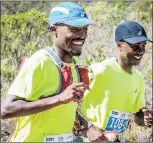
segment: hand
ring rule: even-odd
[[[86,134],[88,130],[88,125],[86,124],[81,125],[80,121],[79,120],[75,120],[74,125],[74,132],[75,136],[86,136]]]
[[[82,82],[80,83],[73,84],[69,86],[59,95],[60,99],[60,101],[64,104],[68,103],[72,101],[79,103],[80,103],[83,96],[85,90],[90,88],[87,86],[89,85],[87,85]]]
[[[153,125],[153,116],[152,118],[153,113],[153,112],[152,112],[145,108],[143,108],[141,109],[144,115],[144,123],[146,126],[150,126]]]
[[[108,140],[105,136],[104,134],[104,130],[100,129],[101,128],[96,127],[93,125],[92,125],[87,132],[87,136],[90,141],[94,142],[95,141],[99,141],[108,142]]]

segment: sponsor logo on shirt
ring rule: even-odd
[[[54,141],[54,138],[52,137],[48,137],[47,136],[46,141]]]
[[[58,141],[63,141],[63,137],[58,137]]]
[[[112,111],[113,116],[114,115],[118,115],[118,112],[114,111]]]

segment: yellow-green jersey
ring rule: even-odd
[[[90,91],[86,91],[86,92],[83,99],[81,110],[85,117],[87,117],[89,120],[91,122],[96,126],[102,129],[109,131],[116,131],[120,134],[123,134],[127,126],[130,116],[130,114],[139,111],[140,108],[145,106],[144,87],[144,78],[141,73],[133,68],[132,70],[132,74],[130,74],[123,70],[118,63],[117,63],[115,58],[111,58],[104,61],[100,63],[92,64],[90,67],[93,72],[93,79],[90,86]]]
[[[41,49],[28,59],[28,62],[25,63],[15,79],[8,92],[8,94],[17,95],[15,96],[22,97],[27,100],[34,101],[39,99],[43,96],[46,97],[55,93],[56,93],[59,87],[60,81],[60,75],[59,70],[52,59],[51,58],[49,53],[45,50]],[[73,102],[69,102],[71,103],[61,105],[39,113],[28,116],[18,117],[17,120],[17,124],[16,129],[13,135],[10,140],[10,141],[15,142],[43,142],[47,135],[48,136],[66,134],[72,133],[73,126],[75,118],[75,115],[77,107],[77,103]],[[72,67],[71,67],[73,79],[73,83],[77,83],[78,81],[77,72],[74,66]],[[52,141],[49,138],[48,139],[48,141]]]

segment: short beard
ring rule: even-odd
[[[129,55],[128,56],[127,63],[131,66],[136,66],[140,64],[138,63],[133,62],[132,58],[133,60],[133,57]]]
[[[72,50],[71,53],[73,56],[80,56],[81,54],[81,52],[79,52]]]

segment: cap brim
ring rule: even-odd
[[[153,41],[152,41],[146,37],[144,36],[142,36],[140,37],[127,38],[123,40],[131,44],[134,44],[145,41],[148,41],[153,43]]]
[[[79,19],[75,19],[62,22],[62,23],[75,27],[79,27],[87,25],[97,24],[95,22],[89,19],[85,18],[77,18]]]

